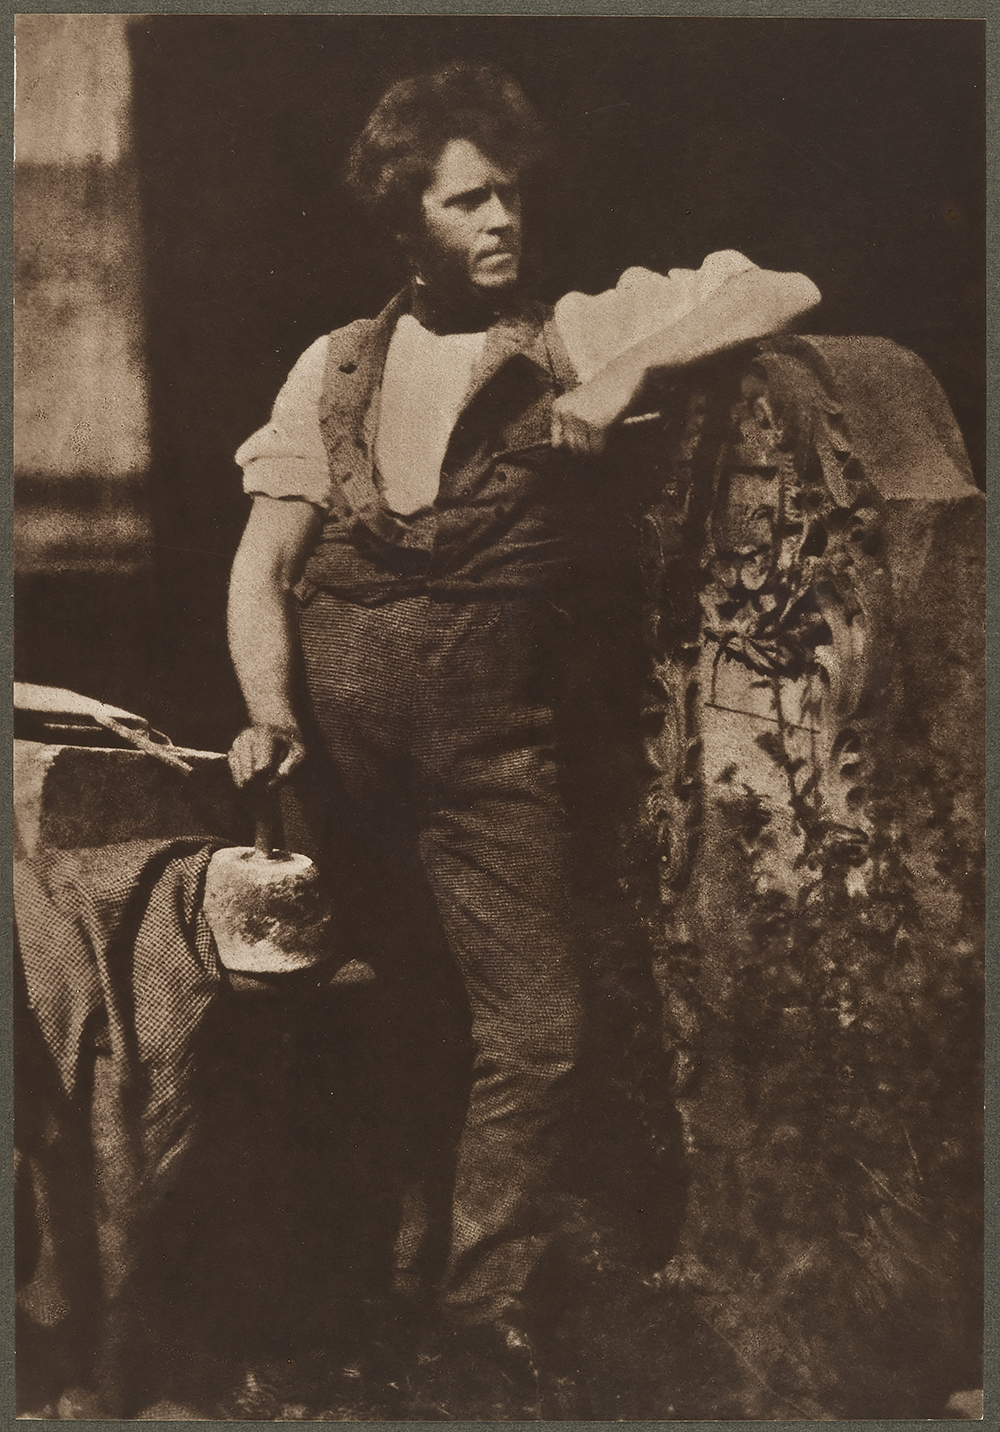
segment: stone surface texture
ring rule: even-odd
[[[112,844],[126,841],[203,835],[232,840],[247,833],[249,818],[239,808],[224,755],[169,747],[195,767],[190,776],[145,753],[109,747],[64,745],[28,740],[14,740],[14,839],[16,857],[31,858],[41,847],[61,849]]]
[[[984,497],[973,486],[958,431],[930,375],[916,357],[882,340],[785,339],[729,372],[729,394],[694,395],[672,478],[648,514],[648,629],[655,662],[645,826],[660,878],[644,899],[684,1128],[691,1189],[679,1251],[660,1275],[695,1324],[710,1329],[729,1369],[707,1400],[717,1417],[933,1417],[956,1376],[976,1386],[980,1355],[984,682]]]

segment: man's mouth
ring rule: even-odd
[[[480,257],[478,263],[479,270],[485,275],[495,272],[500,275],[505,275],[508,271],[515,272],[517,268],[517,260],[514,254],[509,251],[493,251]]]

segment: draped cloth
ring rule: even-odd
[[[200,905],[204,875],[213,847],[203,840],[137,841],[103,847],[52,850],[15,868],[18,957],[15,983],[17,1282],[19,1348],[27,1381],[32,1377],[33,1354],[67,1382],[96,1380],[107,1415],[132,1415],[127,1372],[137,1365],[139,1343],[148,1334],[137,1272],[143,1229],[152,1224],[196,1131],[199,1113],[195,1085],[197,1035],[220,984],[220,968]]]

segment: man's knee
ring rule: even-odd
[[[535,1005],[529,1018],[522,1017],[505,1019],[494,1012],[490,1017],[473,1019],[473,1035],[477,1050],[476,1062],[481,1071],[489,1068],[506,1075],[543,1084],[555,1084],[569,1077],[577,1065],[583,1037],[583,1014],[578,1000],[567,998]]]

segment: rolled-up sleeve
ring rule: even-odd
[[[329,501],[330,479],[326,452],[319,424],[319,405],[324,376],[329,338],[325,335],[310,346],[297,361],[275,400],[269,422],[250,436],[237,451],[234,459],[243,470],[243,487],[248,494],[284,498],[301,498],[326,511]]]
[[[582,383],[586,381],[623,352],[685,317],[733,277],[756,268],[752,261],[734,250],[711,253],[698,269],[672,269],[665,276],[643,268],[632,268],[623,273],[615,288],[594,296],[573,292],[560,299],[555,308],[555,320],[568,355]]]

